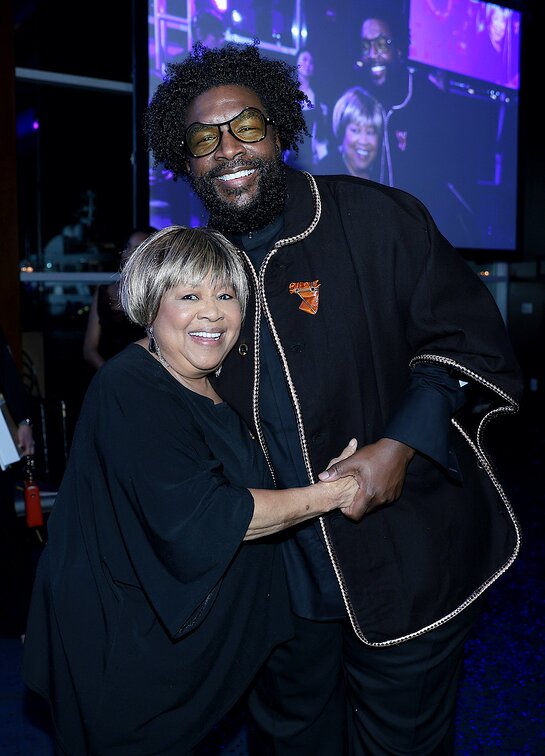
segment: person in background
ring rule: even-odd
[[[101,367],[105,361],[115,355],[130,343],[142,337],[143,333],[140,327],[130,322],[120,307],[119,299],[118,282],[108,284],[102,284],[96,287],[90,309],[83,344],[83,356],[86,362],[95,370]],[[134,229],[129,236],[127,244],[120,257],[120,264],[123,266],[135,247],[157,229],[152,226],[145,229]]]
[[[212,9],[204,9],[197,13],[193,20],[193,37],[195,41],[199,41],[203,44],[209,47],[219,47],[225,42],[226,28],[224,20],[220,13]]]
[[[243,264],[232,245],[215,230],[172,226],[153,234],[134,251],[121,271],[120,300],[130,319],[146,329],[148,335],[113,358],[93,376],[79,418],[65,475],[48,522],[48,541],[38,566],[26,635],[23,672],[26,684],[50,702],[59,752],[74,756],[126,754],[177,756],[190,753],[239,698],[274,647],[293,633],[281,553],[274,537],[284,529],[334,509],[349,510],[358,486],[351,475],[331,486],[322,482],[288,491],[276,491],[266,459],[246,425],[218,395],[209,380],[237,341],[249,291]],[[352,440],[340,456],[356,451]]]
[[[295,149],[305,126],[297,68],[261,54],[257,44],[210,49],[197,45],[186,59],[169,66],[145,113],[144,130],[153,158],[179,177],[186,177],[207,208],[210,227],[224,232],[236,246],[254,285],[238,343],[225,359],[220,376],[211,378],[215,389],[243,416],[271,460],[279,488],[305,485],[315,480],[335,481],[340,474],[352,473],[360,484],[357,498],[346,517],[337,511],[283,533],[282,545],[294,618],[294,637],[273,651],[250,694],[249,703],[258,734],[256,754],[315,756],[378,754],[452,754],[455,714],[465,641],[473,628],[485,590],[514,562],[520,547],[520,527],[498,479],[483,433],[494,419],[517,412],[523,384],[503,320],[490,291],[440,232],[426,207],[410,193],[352,176],[316,176],[291,169],[282,159],[285,149]],[[328,468],[328,460],[346,437],[357,438],[360,446],[350,457]]]
[[[0,635],[14,637],[22,636],[25,631],[26,617],[32,579],[32,564],[28,545],[24,542],[15,509],[15,472],[12,466],[3,471],[0,468]],[[31,401],[2,328],[0,328],[0,401],[5,402],[11,416],[17,426],[17,444],[22,455],[33,455],[35,450],[32,426],[32,414]]]
[[[383,135],[383,117],[381,107],[377,100],[360,87],[352,87],[339,98],[334,107],[332,117],[332,129],[337,146],[323,159],[314,172],[318,174],[333,174],[344,173],[362,178],[372,179],[378,181],[380,177],[380,159]]]
[[[299,77],[299,87],[308,99],[304,107],[304,115],[309,135],[299,148],[298,152],[289,154],[286,159],[288,164],[292,164],[299,169],[313,171],[327,153],[330,136],[330,129],[328,125],[329,112],[328,105],[319,95],[316,83],[315,63],[313,53],[307,49],[301,49],[297,57],[297,65]]]

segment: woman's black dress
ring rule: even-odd
[[[92,379],[78,422],[66,472],[49,521],[48,542],[40,561],[32,600],[24,652],[24,679],[29,686],[50,701],[60,748],[72,755],[178,756],[194,747],[236,702],[274,646],[292,633],[281,555],[275,544],[265,540],[242,543],[253,512],[253,500],[246,487],[272,487],[272,480],[257,442],[229,406],[213,402],[184,388],[140,345],[132,345],[108,362]]]

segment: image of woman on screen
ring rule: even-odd
[[[475,68],[478,73],[478,77],[505,86],[515,86],[511,72],[516,69],[513,59],[514,51],[511,43],[512,31],[510,22],[512,10],[493,3],[487,3],[484,9],[484,18],[482,24],[482,28],[477,35],[474,54]]]
[[[381,104],[371,95],[361,87],[355,86],[343,93],[334,106],[332,117],[332,129],[334,136],[334,142],[328,155],[320,163],[315,172],[319,174],[347,174],[363,178],[379,180],[380,174],[380,159],[384,128]]]

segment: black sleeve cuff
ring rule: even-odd
[[[411,380],[400,404],[385,428],[384,436],[402,442],[435,461],[447,470],[451,476],[460,478],[459,467],[454,453],[450,447],[451,421],[453,414],[464,405],[466,395],[465,386],[457,379],[449,374],[448,369],[429,365],[418,365],[411,373]]]

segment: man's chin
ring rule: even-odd
[[[244,187],[231,188],[227,186],[218,187],[217,182],[213,177],[207,176],[196,179],[189,177],[192,187],[203,203],[210,216],[210,225],[221,231],[235,233],[243,233],[261,228],[271,222],[283,209],[285,185],[285,176],[282,163],[271,161],[263,161],[260,167],[261,175],[256,185],[250,188]]]
[[[218,201],[225,201],[238,206],[244,206],[250,203],[255,199],[256,191],[251,191],[244,187],[232,188],[226,185],[222,185],[216,190],[216,194]]]
[[[269,209],[257,200],[239,196],[228,199],[220,199],[212,205],[207,206],[210,216],[210,225],[223,232],[240,233],[245,233],[261,227],[272,221],[277,213],[271,213]]]

